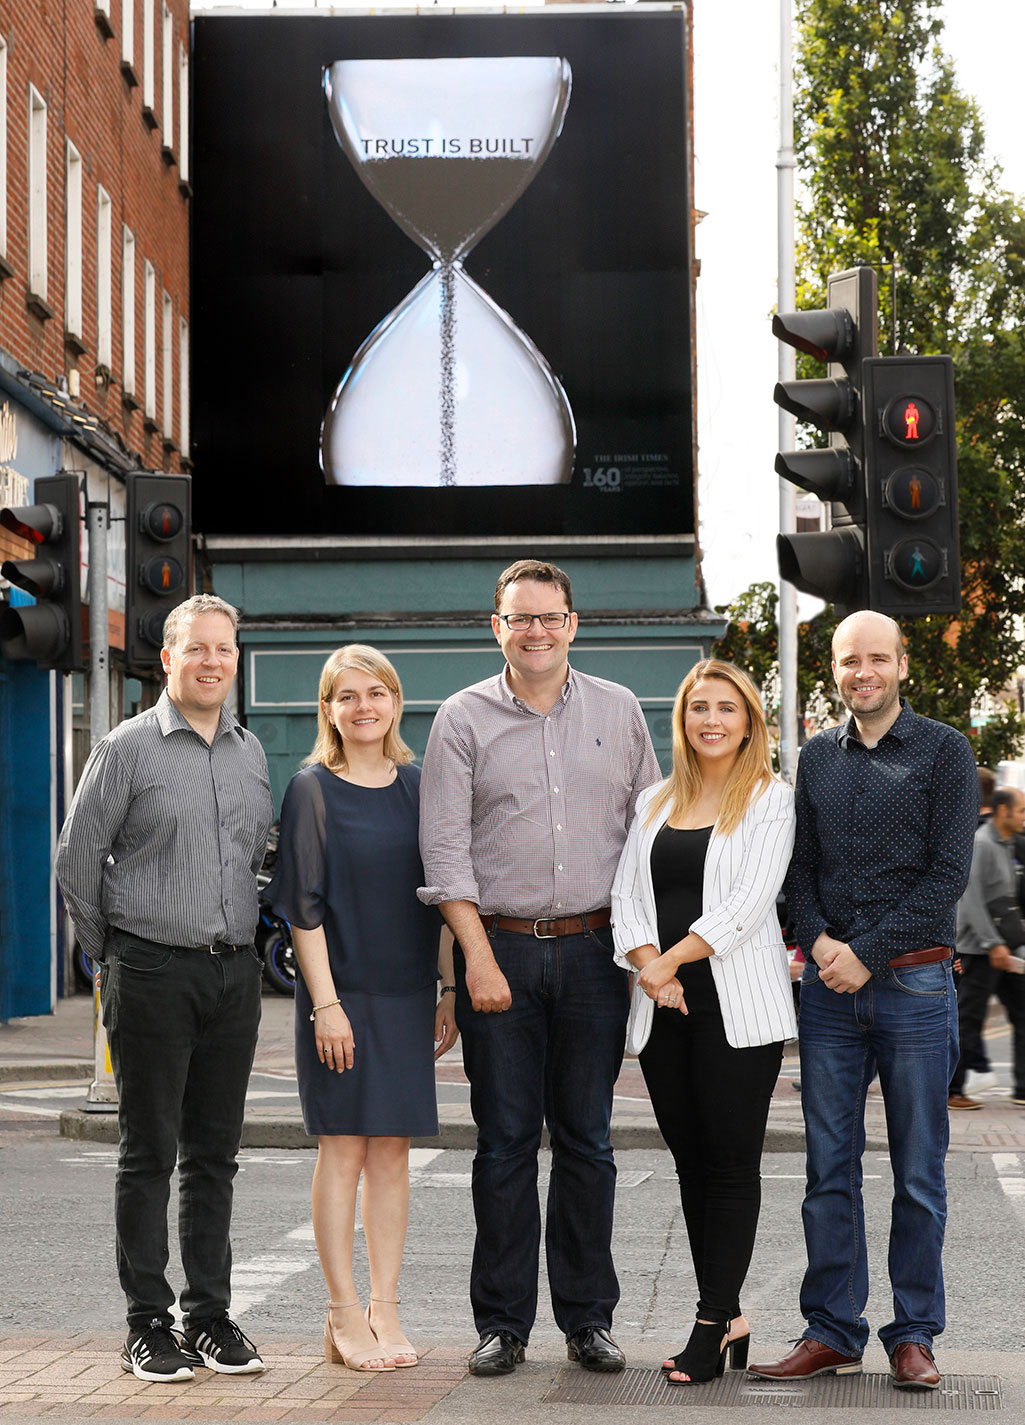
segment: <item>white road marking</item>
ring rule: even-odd
[[[1015,1208],[1019,1215],[1025,1217],[1025,1178],[1022,1174],[1022,1162],[1020,1154],[994,1153],[992,1159],[997,1175],[997,1180],[1006,1197]]]

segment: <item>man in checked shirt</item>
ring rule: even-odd
[[[120,1143],[115,1198],[118,1273],[127,1298],[128,1335],[121,1356],[122,1367],[144,1381],[191,1381],[196,1365],[229,1375],[259,1372],[265,1367],[256,1349],[230,1318],[230,1216],[246,1094],[260,1016],[261,964],[252,943],[258,918],[256,873],[263,859],[273,808],[263,748],[225,706],[237,669],[237,611],[218,597],[203,594],[179,604],[165,620],[161,658],[168,685],[155,707],[123,722],[93,748],[62,831],[55,870],[82,946],[101,966],[101,1002],[119,1100]],[[186,1285],[181,1295],[185,1336],[172,1330],[174,1294],[166,1278],[168,1192],[177,1158],[179,1173],[179,1238]]]
[[[477,1231],[469,1292],[480,1341],[468,1360],[471,1374],[505,1375],[521,1361],[536,1314],[540,1231],[536,1167],[543,1125],[547,1122],[552,1149],[546,1232],[546,1259],[555,1320],[566,1336],[569,1358],[594,1371],[621,1371],[626,1360],[609,1333],[620,1291],[611,1255],[615,1170],[610,1133],[613,1088],[622,1062],[628,1003],[627,976],[613,963],[609,905],[612,881],[637,796],[660,775],[638,699],[623,686],[570,670],[567,656],[577,628],[569,578],[557,565],[521,559],[498,577],[492,628],[507,661],[503,671],[448,698],[437,713],[425,754],[421,785],[421,846],[427,882],[420,899],[439,905],[456,938],[456,1009],[478,1135],[472,1186]]]

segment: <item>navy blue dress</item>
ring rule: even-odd
[[[419,767],[399,765],[395,780],[386,787],[366,788],[344,781],[317,763],[297,772],[287,787],[282,808],[278,860],[270,895],[274,911],[302,929],[324,928],[334,985],[352,1027],[355,1043],[353,1068],[340,1074],[322,1064],[317,1056],[310,996],[300,973],[296,978],[295,1045],[299,1092],[306,1131],[314,1135],[430,1136],[439,1133],[433,1057],[440,913],[417,900],[416,889],[425,882],[418,844]]]

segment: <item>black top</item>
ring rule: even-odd
[[[651,847],[650,866],[656,907],[659,947],[664,952],[685,937],[702,912],[704,863],[712,828],[678,829],[665,824],[658,832]],[[687,992],[711,977],[710,962],[703,960],[678,967],[677,976]]]
[[[923,948],[955,944],[955,907],[968,882],[979,801],[976,761],[966,737],[949,726],[915,714],[905,701],[900,714],[875,748],[867,748],[858,737],[854,718],[811,739],[801,750],[795,787],[797,819],[795,850],[785,885],[787,907],[806,958],[822,930],[849,944],[857,957],[875,975],[886,975],[891,958]]]

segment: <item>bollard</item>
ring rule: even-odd
[[[118,1097],[112,1069],[107,1038],[100,1010],[100,975],[103,968],[98,965],[94,977],[94,1078],[90,1086],[84,1107],[86,1112],[108,1113],[117,1111]]]

